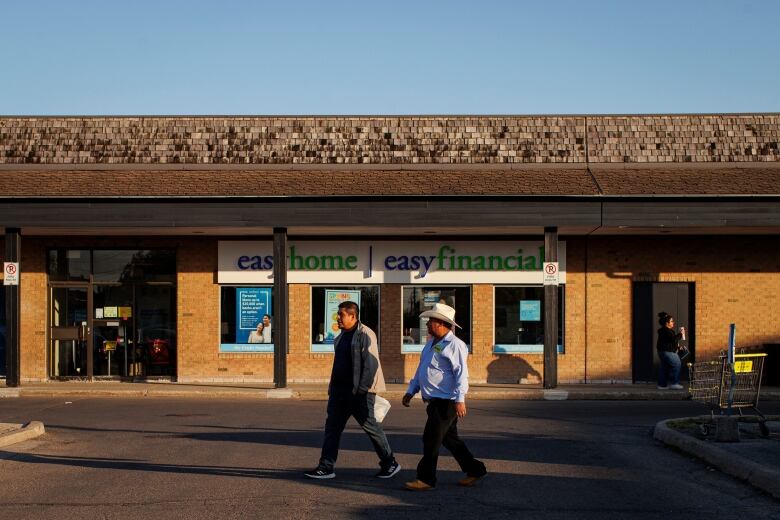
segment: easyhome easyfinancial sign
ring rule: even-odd
[[[394,283],[417,284],[456,283],[491,283],[542,284],[543,242],[428,242],[420,241],[398,242],[314,241],[289,242],[287,258],[289,283],[335,283],[366,284]],[[268,241],[219,241],[218,282],[225,284],[267,284],[273,281],[273,264],[272,243]],[[565,283],[565,242],[559,242],[559,260],[561,275],[561,283]]]

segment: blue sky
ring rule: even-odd
[[[481,114],[753,112],[780,111],[780,1],[663,0],[649,1],[406,1],[223,1],[17,0],[0,4],[0,40],[3,49],[0,70],[0,115],[83,114]]]

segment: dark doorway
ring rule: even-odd
[[[632,336],[633,382],[653,382],[657,381],[659,359],[655,348],[659,326],[657,313],[664,311],[674,316],[677,326],[686,326],[686,340],[679,343],[687,346],[691,353],[685,358],[681,372],[681,379],[688,380],[687,362],[693,362],[695,353],[695,293],[694,283],[640,282],[634,282],[633,287],[633,315]]]

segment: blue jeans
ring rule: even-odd
[[[658,386],[665,387],[669,384],[679,384],[679,376],[681,368],[681,361],[676,352],[658,352],[660,362],[659,371]]]
[[[327,417],[325,427],[325,434],[319,466],[332,471],[337,459],[341,436],[349,418],[353,417],[368,435],[380,460],[380,467],[387,468],[395,459],[385,434],[380,424],[376,422],[374,415],[375,394],[370,393],[354,395],[350,392],[333,391],[329,398],[327,408]]]

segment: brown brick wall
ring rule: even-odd
[[[494,310],[493,305],[493,286],[484,284],[474,284],[471,291],[472,299],[471,305],[472,309],[471,345],[472,351],[469,357],[469,373],[471,382],[485,381],[500,377],[497,372],[502,371],[495,361],[492,350],[494,332],[493,325]],[[456,316],[456,321],[461,320],[468,317]]]
[[[589,382],[610,381],[630,381],[632,377],[632,281],[695,282],[696,316],[696,351],[698,360],[714,356],[727,345],[728,323],[738,323],[738,347],[780,341],[780,322],[775,318],[780,290],[780,243],[772,237],[742,237],[681,237],[669,238],[615,237],[593,238],[589,240],[587,287],[587,376]]]
[[[402,300],[402,284],[385,284],[380,287],[380,310],[381,314],[379,335],[380,355],[384,375],[387,383],[399,383],[406,382],[412,376],[407,376],[407,365],[411,364],[407,357],[400,353],[400,347],[402,340],[402,313],[403,309]]]
[[[566,238],[567,253],[566,264],[567,269],[566,276],[564,311],[564,345],[565,353],[558,356],[558,380],[560,384],[585,382],[585,333],[586,329],[585,314],[586,299],[585,286],[585,275],[586,251],[584,239],[578,239]],[[543,366],[539,365],[538,371],[543,372]]]
[[[315,353],[311,352],[312,339],[311,334],[311,286],[307,284],[290,284],[289,288],[290,300],[290,353],[288,357],[288,382],[329,382],[333,361],[333,354],[327,353]]]
[[[217,262],[217,241],[208,239],[181,241],[177,255],[178,273],[177,279],[178,331],[178,381],[193,381],[216,382],[225,381],[248,382],[273,382],[273,354],[219,353],[220,333],[220,289],[216,282]]]
[[[420,164],[585,163],[586,144],[591,162],[747,162],[780,160],[780,114],[746,114],[734,115],[543,116],[516,116],[258,117],[0,117],[0,163],[81,164],[175,163],[198,164]]]
[[[48,336],[46,328],[48,295],[47,290],[47,278],[45,270],[45,253],[44,242],[38,239],[27,239],[23,237],[20,261],[20,299],[21,303],[20,358],[20,369],[21,381],[42,381],[48,378],[47,359],[47,340]]]

